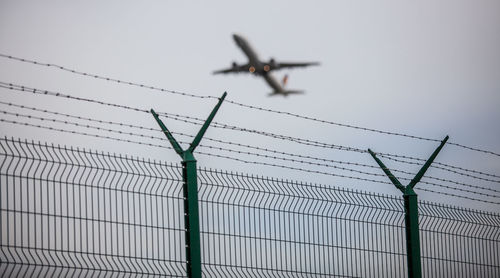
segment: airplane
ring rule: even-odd
[[[233,34],[233,38],[237,45],[244,53],[248,59],[248,63],[238,65],[235,61],[230,68],[214,71],[213,74],[242,73],[250,73],[258,76],[262,76],[267,83],[274,91],[268,95],[272,96],[281,95],[286,97],[290,94],[301,94],[305,92],[298,90],[289,90],[284,88],[288,77],[286,74],[281,85],[271,74],[272,71],[287,68],[303,67],[319,65],[319,62],[289,63],[278,63],[272,58],[267,62],[261,61],[246,39],[237,34]]]

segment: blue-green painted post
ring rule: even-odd
[[[404,197],[405,215],[406,242],[407,250],[408,277],[413,278],[421,278],[421,259],[419,234],[418,211],[418,203],[417,194],[413,191],[414,186],[418,183],[432,163],[437,155],[445,144],[449,137],[447,135],[438,147],[407,186],[403,186],[384,164],[377,158],[375,153],[368,148],[368,151],[389,178],[394,185],[402,192]]]
[[[151,108],[151,112],[164,133],[173,147],[177,154],[181,155],[183,170],[183,186],[184,202],[185,224],[186,235],[185,238],[186,251],[187,271],[188,277],[193,278],[201,278],[201,252],[199,218],[198,199],[197,173],[196,160],[193,154],[194,150],[198,145],[222,103],[228,93],[224,93],[217,104],[214,108],[187,150],[183,150],[171,133],[159,118],[159,115]]]

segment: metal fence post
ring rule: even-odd
[[[402,192],[404,197],[405,215],[406,244],[407,248],[408,277],[413,278],[420,278],[422,273],[421,266],[420,241],[419,236],[418,209],[418,202],[417,195],[413,189],[423,176],[448,139],[447,135],[438,147],[407,186],[403,186],[384,164],[377,158],[375,153],[368,148],[368,151],[389,178],[394,185]]]
[[[151,112],[164,133],[173,147],[177,154],[181,155],[183,170],[183,184],[185,223],[186,237],[185,235],[186,250],[187,272],[189,278],[201,278],[201,257],[200,234],[199,220],[198,197],[197,174],[196,160],[193,154],[194,150],[198,145],[222,103],[227,94],[226,91],[220,99],[203,125],[187,150],[183,150],[171,133],[159,118],[159,115],[151,108]]]

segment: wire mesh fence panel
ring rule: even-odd
[[[0,140],[0,276],[96,276],[113,277],[146,276],[186,277],[186,260],[182,170],[180,166],[137,158],[5,138]],[[203,277],[403,277],[408,276],[403,198],[306,183],[200,168],[198,174],[202,264]],[[500,215],[424,202],[419,203],[422,268],[423,277],[500,277]]]
[[[0,244],[0,272],[3,277],[32,276],[103,276],[107,277],[152,276],[185,277],[185,256],[181,169],[174,165],[122,156],[11,139],[0,139],[0,221],[1,225]]]
[[[496,214],[423,202],[419,204],[420,220],[420,226],[422,265],[423,275],[427,277],[500,277],[500,215]]]
[[[403,198],[387,196],[332,187],[205,169],[200,171],[200,209],[204,274],[210,277],[407,277],[406,244]],[[500,277],[500,215],[424,202],[419,203],[422,268],[423,277]]]
[[[406,265],[403,202],[398,198],[336,188],[218,171],[217,170],[200,170],[200,216],[204,272],[207,277],[403,277],[407,274]]]

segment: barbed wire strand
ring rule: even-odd
[[[85,124],[50,118],[41,117],[19,113],[0,110],[4,115],[8,115],[30,119],[34,119],[42,121],[49,122],[60,123],[73,126],[94,129],[100,131],[115,133],[123,135],[127,135],[150,139],[154,139],[166,142],[169,142],[163,137],[151,135],[146,135],[139,133],[130,132],[106,128]],[[330,167],[341,170],[349,171],[362,174],[382,177],[385,175],[356,170],[348,168],[325,164],[292,159],[285,158],[249,152],[230,149],[221,147],[218,147],[202,144],[198,146],[218,150],[232,152],[240,154],[254,155],[260,157],[270,158],[275,159],[279,159],[291,162],[298,162],[300,163],[318,166]],[[189,142],[179,141],[179,143],[184,144],[189,144]],[[193,135],[188,137],[194,137]]]
[[[386,184],[392,184],[384,181],[337,174],[316,170],[312,170],[277,164],[258,161],[251,161],[228,156],[197,151],[198,154],[206,155],[208,156],[228,159],[245,163],[276,167],[285,169],[294,170],[312,173],[321,174],[343,178],[355,179],[356,180]],[[62,132],[87,136],[112,140],[129,143],[133,143],[148,146],[171,149],[171,147],[163,145],[148,143],[132,140],[119,138],[108,136],[77,131],[72,130],[68,130],[22,122],[14,121],[0,118],[0,122],[4,122],[14,124],[21,125]],[[424,188],[419,188],[419,190],[431,192],[438,194],[471,200],[486,203],[498,205],[500,204],[500,202],[495,202],[487,200],[479,199],[467,196],[464,196],[451,193],[436,191]]]
[[[222,155],[214,154],[208,154],[201,152],[197,152],[200,154],[233,160],[248,164],[253,164],[276,167],[294,170],[302,171],[319,174],[324,174],[328,175],[328,173],[320,172],[322,171],[304,169],[292,167],[288,166],[269,163],[258,161],[251,161]],[[496,202],[492,201],[479,199],[467,196],[464,196],[456,194],[445,192],[437,191],[425,188],[418,188],[418,190],[430,192],[437,194],[449,196],[453,197],[466,199],[474,201],[482,202],[496,205],[500,205],[500,202]],[[388,184],[392,185],[392,183],[381,181],[366,179],[361,180],[375,182],[377,183]]]
[[[291,141],[312,146],[318,146],[341,150],[352,151],[361,153],[365,153],[368,151],[357,148],[319,142],[311,140],[282,135],[279,135],[267,132],[243,128],[220,123],[214,121],[210,124],[214,127],[245,132],[254,133],[279,139]],[[0,81],[0,88],[5,88],[10,90],[14,90],[22,92],[27,92],[36,94],[47,95],[82,101],[119,108],[140,112],[149,113],[149,111],[145,109],[141,109],[129,106],[106,102],[85,98],[72,96],[67,94],[46,90],[42,90],[25,86],[8,83]],[[161,112],[160,115],[171,117],[181,117],[187,119],[194,120],[197,122],[189,122],[196,124],[203,124],[204,120],[199,118],[170,113]]]
[[[253,133],[277,139],[286,140],[309,146],[319,147],[347,151],[351,151],[361,153],[365,153],[368,151],[361,149],[347,146],[325,143],[307,139],[299,138],[267,132],[249,129],[233,126],[216,122],[212,122],[213,127],[239,131]],[[105,102],[97,100],[73,96],[66,94],[45,90],[37,89],[11,83],[1,82],[0,80],[0,88],[44,95],[48,95],[92,103],[118,108],[130,110],[138,112],[149,113],[149,111],[145,109],[141,109],[129,106]],[[199,118],[169,113],[162,112],[158,114],[177,120],[198,125],[203,125],[204,120]],[[492,174],[484,173],[480,171],[468,169],[437,162],[433,162],[436,164],[468,172],[472,172],[478,174],[500,178],[500,176]],[[425,162],[425,159],[401,155],[386,153],[378,153],[376,154],[394,157],[415,160]],[[197,122],[191,121],[184,119],[191,119]]]
[[[277,154],[304,159],[309,159],[315,161],[319,161],[329,163],[334,163],[342,165],[349,165],[366,168],[377,169],[380,167],[371,165],[346,161],[335,160],[291,153],[255,146],[234,142],[211,138],[212,137],[204,137],[204,140],[240,147]],[[39,108],[0,101],[1,104],[11,107],[15,107],[59,116],[63,116],[69,118],[88,121],[101,124],[108,124],[116,126],[133,128],[143,130],[157,132],[163,132],[157,128],[151,128],[127,123],[102,120],[63,113]],[[444,182],[448,182],[473,188],[496,192],[500,192],[499,190],[468,184],[457,181],[430,176],[426,176],[426,178]],[[171,132],[175,135],[179,135],[191,138],[195,136],[179,132]],[[401,170],[394,169],[393,172],[401,173],[412,176],[413,173]],[[478,178],[480,179],[493,182],[500,183],[500,181],[491,180],[482,178]]]
[[[148,89],[179,95],[184,96],[203,99],[217,99],[217,97],[208,95],[199,95],[177,91],[171,90],[143,84],[134,82],[126,81],[118,79],[85,72],[58,65],[56,64],[39,62],[34,60],[26,59],[0,53],[0,57],[6,58],[12,60],[28,63],[40,66],[50,67],[54,68],[68,72],[79,75],[116,83]]]
[[[0,118],[0,121],[3,122],[14,124],[51,130],[52,131],[56,131],[68,133],[94,137],[103,139],[107,139],[129,143],[133,143],[155,147],[172,149],[172,147],[165,145],[156,144],[120,138],[113,137],[104,135],[96,134],[85,132],[70,130],[53,127],[34,124],[30,123],[11,120]],[[391,184],[387,182],[376,180],[350,176],[340,175],[324,172],[326,174],[338,177],[356,179],[366,181],[376,182],[380,183]],[[296,168],[297,170],[301,170],[300,168]],[[197,151],[198,154],[202,152]],[[204,153],[208,155],[210,154]]]
[[[281,160],[294,163],[298,163],[316,166],[328,167],[340,170],[349,171],[355,173],[380,177],[384,177],[384,175],[380,174],[362,171],[349,168],[326,164],[286,158],[256,153],[237,150],[202,144],[199,145],[202,147],[222,151],[226,151],[241,154],[251,155],[263,158]],[[166,142],[167,140],[162,137],[148,135],[105,128],[61,120],[17,113],[0,110],[1,113],[18,117],[22,117],[30,119],[35,119],[43,121],[54,122],[80,127],[96,129],[96,130],[117,133],[123,135],[137,136],[137,137],[160,140]],[[499,196],[473,191],[456,187],[424,181],[421,181],[421,183],[439,187],[442,187],[463,192],[480,195],[493,198],[498,198]],[[330,175],[349,178],[354,178],[356,177],[330,173]],[[188,144],[188,142],[179,141],[183,144]],[[408,178],[404,178],[403,176],[402,180],[411,180]]]
[[[432,163],[436,165],[431,165],[431,167],[442,170],[457,174],[464,176],[471,177],[475,178],[476,176],[460,172],[452,169],[464,170],[465,168],[458,167],[451,165],[440,163],[435,161]],[[406,164],[416,165],[420,165],[421,164],[415,162],[402,160],[397,158],[392,157],[388,155],[377,153],[378,154],[382,157],[386,158],[393,161]],[[469,172],[481,174],[487,176],[498,178],[500,178],[500,176],[471,169],[467,169],[466,172]],[[487,181],[498,182],[495,180],[486,179],[482,178]],[[442,166],[440,165],[444,166],[446,167],[440,167]],[[450,168],[445,168],[448,167]]]
[[[335,149],[349,151],[354,151],[360,153],[365,153],[366,151],[361,149],[337,145],[318,142],[305,139],[290,137],[291,136],[278,135],[266,132],[253,130],[212,122],[213,127],[254,133],[283,140],[287,140],[298,143],[311,146]],[[0,82],[0,87],[12,90],[16,90],[22,92],[26,92],[44,95],[48,95],[81,101],[84,101],[92,103],[130,110],[138,112],[149,113],[146,109],[141,109],[133,107],[84,98],[73,96],[66,94],[22,86],[23,85],[17,85],[10,83]],[[204,121],[203,119],[175,114],[162,112],[161,114],[172,119],[192,124],[201,125]],[[435,162],[435,164],[439,164],[468,172],[472,172],[485,175],[498,177],[492,174],[483,173],[479,171],[462,168],[441,163]],[[379,153],[381,155],[393,156],[396,157],[421,161],[426,161],[423,159],[393,154]],[[195,120],[195,121],[186,120],[185,118]],[[184,119],[180,119],[181,116]],[[409,162],[407,163],[414,164]]]
[[[34,60],[17,57],[0,53],[0,57],[21,62],[28,63],[40,66],[50,67],[86,77],[90,77],[110,82],[143,88],[165,93],[169,93],[188,97],[204,99],[216,99],[219,97],[208,95],[200,95],[167,89],[139,83],[127,81],[72,69],[67,67],[51,63],[45,63]],[[285,111],[281,111],[242,103],[227,99],[225,101],[234,105],[250,109],[272,113],[276,114],[289,116],[310,121],[342,127],[388,135],[420,140],[436,142],[440,142],[440,139],[435,139],[403,133],[397,132],[386,131],[378,129],[364,127],[325,120],[313,117]],[[446,144],[469,150],[492,155],[500,157],[500,153],[498,153],[488,150],[481,149],[477,147],[472,147],[457,143],[452,142],[448,142]]]
[[[367,151],[362,149],[331,144],[314,141],[306,139],[298,138],[282,135],[278,135],[271,133],[230,126],[214,123],[213,127],[240,131],[245,132],[253,133],[277,139],[286,140],[305,145],[317,147],[347,151],[351,151],[359,153],[366,153]],[[476,170],[464,168],[434,161],[432,166],[453,173],[459,173],[459,172],[444,167],[448,167],[466,172],[471,172],[497,178],[500,178],[500,176],[494,174],[486,173]],[[413,160],[420,162],[425,162],[426,160],[422,158],[413,157],[402,155],[387,153],[375,152],[381,156],[394,158],[392,160],[399,162],[404,161],[403,163],[419,165],[422,163],[410,161],[405,161],[398,158]],[[201,125],[200,122],[188,120],[176,116],[166,115],[168,118],[190,124]],[[492,180],[478,177],[478,179],[495,182],[499,182],[496,180]],[[475,176],[463,173],[464,176],[475,177]],[[440,165],[443,167],[436,166],[434,165]]]

